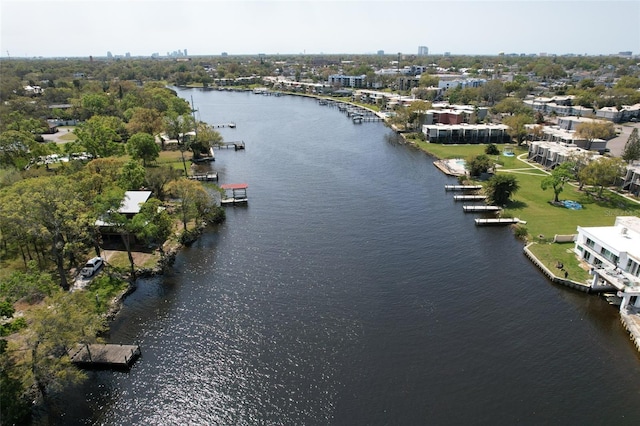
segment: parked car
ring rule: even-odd
[[[83,277],[91,277],[103,266],[104,262],[101,257],[94,257],[87,262],[80,272]]]

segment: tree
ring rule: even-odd
[[[490,155],[499,155],[500,153],[499,149],[498,148],[495,144],[491,143],[485,147],[485,154]]]
[[[87,376],[76,368],[71,362],[68,352],[78,344],[88,344],[97,341],[97,334],[105,328],[104,320],[96,313],[95,303],[86,292],[58,292],[51,297],[46,299],[42,305],[30,310],[28,314],[28,320],[29,326],[26,341],[30,354],[30,358],[24,366],[25,385],[35,387],[39,392],[40,396],[45,404],[50,391],[62,389],[68,385],[79,382]]]
[[[155,161],[159,155],[160,149],[153,136],[148,133],[135,133],[128,141],[126,145],[127,152],[133,159],[141,159],[145,168],[148,163]]]
[[[629,137],[625,145],[622,155],[622,159],[629,164],[636,160],[640,160],[640,139],[638,135],[638,128],[634,128]]]
[[[122,126],[122,122],[115,117],[98,116],[94,116],[77,127],[74,131],[80,143],[86,148],[87,152],[91,154],[95,157],[107,157],[119,154],[123,152],[123,146],[117,143],[122,140],[118,132]]]
[[[596,139],[602,139],[607,140],[615,136],[615,129],[612,122],[596,121],[580,123],[576,128],[576,135],[587,140],[587,144],[586,149],[591,149],[592,142]]]
[[[541,189],[545,190],[551,187],[554,193],[554,202],[559,203],[559,195],[563,190],[565,183],[574,178],[574,164],[569,162],[564,162],[554,168],[549,176],[545,177],[541,182]]]
[[[138,190],[144,186],[145,180],[145,168],[137,162],[133,160],[128,161],[130,162],[125,163],[120,172],[118,180],[118,184],[122,189],[129,190]]]
[[[189,149],[188,142],[188,138],[185,137],[187,133],[194,130],[195,126],[193,117],[189,114],[180,114],[170,111],[165,117],[165,129],[169,137],[177,140],[181,155],[185,176],[188,175],[184,156],[184,152]]]
[[[22,213],[26,217],[25,225],[32,236],[41,239],[51,250],[52,256],[57,268],[62,288],[69,289],[64,262],[64,256],[68,254],[72,263],[75,258],[77,243],[87,240],[88,220],[87,213],[90,207],[79,197],[78,188],[74,181],[64,176],[59,175],[52,177],[43,177],[25,180],[16,183],[11,188],[20,198],[20,208],[24,209]]]
[[[491,112],[495,114],[500,113],[507,113],[511,115],[518,114],[530,114],[531,109],[523,103],[521,99],[516,98],[512,97],[506,97],[496,104],[491,108]]]
[[[130,117],[126,126],[128,133],[134,135],[137,133],[146,133],[152,135],[157,135],[162,131],[163,125],[163,121],[161,113],[156,109],[136,107],[131,110]]]
[[[519,185],[515,176],[506,174],[497,174],[489,179],[484,189],[488,202],[492,204],[501,206],[507,204],[511,196],[517,192],[519,188]]]
[[[42,300],[46,297],[51,296],[59,289],[49,273],[41,271],[36,262],[30,261],[27,267],[27,272],[16,271],[0,281],[0,297],[5,298],[8,302],[14,303],[21,300],[30,304],[36,303]]]
[[[507,132],[512,138],[516,140],[518,145],[521,145],[528,133],[526,125],[534,122],[531,116],[527,114],[517,114],[504,118],[503,123],[510,127]]]
[[[408,119],[411,126],[413,128],[422,124],[422,118],[431,107],[432,106],[431,102],[427,102],[422,100],[418,100],[411,103],[407,108],[409,114]]]
[[[625,164],[623,160],[619,158],[604,157],[597,160],[592,161],[580,171],[580,180],[585,184],[599,187],[598,196],[602,196],[604,187],[612,185],[624,174]]]
[[[148,188],[154,193],[157,198],[163,200],[165,192],[164,189],[168,183],[177,179],[180,177],[180,171],[175,169],[170,166],[161,166],[159,167],[155,167],[147,168],[145,172],[145,177]]]
[[[204,200],[208,200],[212,201],[210,196],[199,182],[182,178],[171,182],[167,186],[168,192],[177,199],[177,206],[182,218],[183,228],[186,232],[188,222],[200,216],[203,212]]]
[[[193,154],[193,158],[196,159],[200,158],[202,154],[208,154],[210,148],[215,145],[219,145],[223,140],[221,134],[210,126],[203,122],[197,122],[197,128],[195,137],[190,141],[189,146]]]
[[[5,167],[10,166],[17,169],[21,169],[26,166],[30,159],[39,155],[39,151],[42,151],[32,134],[23,131],[9,130],[0,134],[0,165]]]
[[[439,83],[439,78],[438,76],[426,73],[422,73],[420,77],[419,86],[422,87],[438,87]]]
[[[489,81],[481,87],[481,90],[480,90],[483,101],[484,100],[491,106],[505,97],[506,91],[503,84],[500,80],[495,79]]]
[[[135,230],[136,237],[148,244],[153,244],[157,246],[160,251],[161,255],[164,255],[163,244],[170,235],[172,230],[172,219],[165,208],[162,207],[159,199],[150,199],[141,206],[141,210],[132,220],[133,229]]]
[[[469,176],[478,176],[482,174],[487,172],[493,165],[489,157],[485,153],[477,156],[468,158],[465,162],[465,167],[469,172]]]

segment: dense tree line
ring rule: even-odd
[[[0,276],[0,304],[2,319],[0,346],[0,416],[4,424],[25,422],[34,401],[40,406],[47,406],[51,395],[84,376],[71,363],[67,352],[76,345],[92,343],[104,327],[103,316],[111,297],[126,286],[124,279],[135,279],[136,267],[132,254],[137,245],[157,249],[164,256],[164,242],[177,231],[191,232],[196,223],[220,221],[225,212],[217,205],[212,191],[201,184],[187,179],[184,172],[171,166],[156,164],[161,148],[160,139],[176,138],[180,150],[197,157],[222,140],[216,131],[193,118],[190,105],[161,83],[151,82],[140,84],[108,76],[102,81],[87,79],[67,81],[58,74],[81,69],[68,64],[58,68],[35,70],[25,68],[36,63],[10,62],[20,83],[2,81],[4,101],[0,107],[0,260],[3,272]],[[68,292],[75,274],[93,252],[101,255],[102,237],[98,223],[107,224],[111,234],[119,235],[129,259],[129,269],[122,271],[107,264],[106,275],[95,278],[88,292]],[[37,142],[49,118],[77,120],[74,140],[63,145]],[[133,218],[117,213],[126,190],[150,189],[153,195]],[[84,158],[52,165],[39,164],[46,155],[85,152]],[[41,94],[30,96],[16,89],[25,84],[41,82],[42,75],[52,80]],[[22,317],[14,318],[13,305],[29,306]],[[50,102],[64,103],[58,108],[49,108]],[[127,66],[118,72],[133,72],[135,68]]]

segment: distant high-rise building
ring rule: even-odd
[[[427,56],[429,51],[427,46],[419,46],[418,49],[418,56]]]
[[[377,53],[377,55],[384,55],[384,50],[378,50]]]
[[[226,57],[228,56],[228,53],[227,52],[223,52],[222,51],[221,56]]]
[[[184,49],[184,56],[188,56],[187,51],[187,49]]]
[[[126,52],[125,55],[126,58],[130,58],[131,56],[130,52]]]
[[[107,58],[111,59],[112,57],[113,59],[113,56],[111,52],[109,50],[107,53]]]

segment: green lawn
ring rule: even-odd
[[[503,210],[503,215],[518,218],[526,222],[525,226],[529,234],[528,240],[540,243],[532,246],[532,251],[553,271],[558,260],[562,261],[572,280],[581,281],[588,278],[585,271],[581,269],[573,252],[569,251],[574,244],[551,244],[555,234],[577,234],[577,226],[613,226],[616,216],[629,215],[640,216],[640,203],[627,199],[612,191],[605,191],[601,200],[586,191],[579,191],[575,185],[566,185],[558,199],[578,201],[584,207],[579,210],[572,210],[550,204],[554,195],[551,189],[543,191],[540,186],[542,179],[548,174],[534,165],[522,161],[514,157],[501,156],[490,156],[500,165],[497,169],[498,173],[509,173],[517,177],[520,188],[512,198],[512,202]],[[439,158],[463,158],[484,153],[485,145],[446,145],[421,142],[416,144],[422,149]],[[517,155],[525,153],[525,149],[518,147],[514,150]],[[503,145],[498,145],[499,149],[503,150]]]

